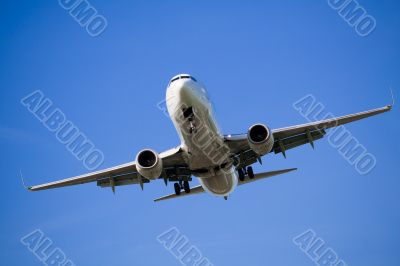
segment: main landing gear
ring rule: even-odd
[[[249,167],[245,168],[238,169],[239,180],[242,182],[245,181],[246,175],[250,178],[248,179],[253,179],[255,177],[253,169],[250,165]]]
[[[175,194],[179,196],[181,194],[182,190],[182,188],[184,192],[188,194],[189,194],[191,190],[190,191],[190,186],[189,181],[180,181],[179,183],[175,183],[174,186]]]

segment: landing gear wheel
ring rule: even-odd
[[[189,133],[191,134],[195,133],[196,134],[197,133],[197,129],[195,124],[191,121],[190,122]]]
[[[239,180],[242,182],[245,180],[245,174],[243,170],[244,169],[238,169]]]
[[[249,166],[247,169],[247,173],[250,179],[253,179],[255,177],[254,173],[253,168]]]
[[[190,192],[190,185],[188,181],[184,181],[183,184],[183,188],[185,192],[185,193],[189,194]]]
[[[179,184],[177,183],[175,183],[174,186],[175,193],[178,197],[181,193],[181,188]]]

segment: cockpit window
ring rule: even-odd
[[[170,84],[180,79],[190,79],[194,81],[195,82],[197,82],[197,80],[193,77],[189,75],[180,75],[176,77],[175,77],[170,81],[169,85],[172,85]]]
[[[180,77],[177,77],[173,79],[169,82],[171,83],[175,81],[180,79]]]

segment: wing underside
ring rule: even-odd
[[[82,175],[57,181],[29,187],[27,188],[31,191],[37,191],[64,187],[96,182],[99,187],[112,187],[113,191],[118,186],[137,184],[143,185],[145,183],[149,183],[149,180],[140,176],[137,171],[135,162],[131,162],[110,168]],[[175,148],[160,154],[161,157],[165,166],[162,178],[167,182],[172,182],[180,178],[190,179],[191,173],[186,165],[180,148]]]
[[[278,153],[282,153],[286,158],[286,151],[308,143],[313,147],[315,141],[323,138],[327,129],[335,127],[353,122],[390,111],[392,108],[392,104],[384,107],[367,111],[349,115],[299,125],[295,126],[272,130],[275,142],[271,152]],[[238,163],[237,167],[240,168],[256,163],[258,161],[259,157],[249,146],[247,138],[247,134],[240,134],[238,135],[231,135],[225,136],[225,142],[229,147],[236,160]]]
[[[273,148],[271,152],[278,153],[282,153],[286,158],[286,151],[305,144],[310,143],[314,148],[314,141],[318,140],[324,137],[327,129],[359,120],[392,110],[392,104],[384,107],[350,115],[284,128],[276,129],[272,131],[275,140]],[[96,182],[99,187],[106,188],[111,187],[114,192],[116,187],[120,186],[140,184],[143,189],[143,183],[149,183],[150,181],[140,176],[137,171],[135,162],[131,162],[122,165],[91,173],[57,181],[35,186],[27,187],[31,191],[36,191]],[[166,182],[191,181],[192,173],[186,163],[182,149],[178,147],[160,154],[164,165],[163,173],[161,177]],[[225,142],[229,147],[237,169],[246,167],[255,163],[261,158],[250,148],[247,139],[247,134],[225,136]],[[249,183],[273,176],[280,175],[297,169],[286,169],[284,170],[256,174],[254,178],[239,182],[239,186]],[[174,198],[203,193],[204,189],[200,186],[191,189],[191,194],[182,193],[178,195],[173,194],[154,200],[161,201]]]

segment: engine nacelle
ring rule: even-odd
[[[258,155],[262,156],[268,153],[272,150],[274,143],[274,138],[270,129],[266,126],[262,124],[258,124],[251,126],[248,132],[248,140],[250,148]]]
[[[158,153],[152,150],[147,149],[138,153],[137,157],[136,158],[136,167],[139,174],[147,179],[152,180],[158,179],[161,175],[163,170],[163,166],[162,159],[160,158]]]

